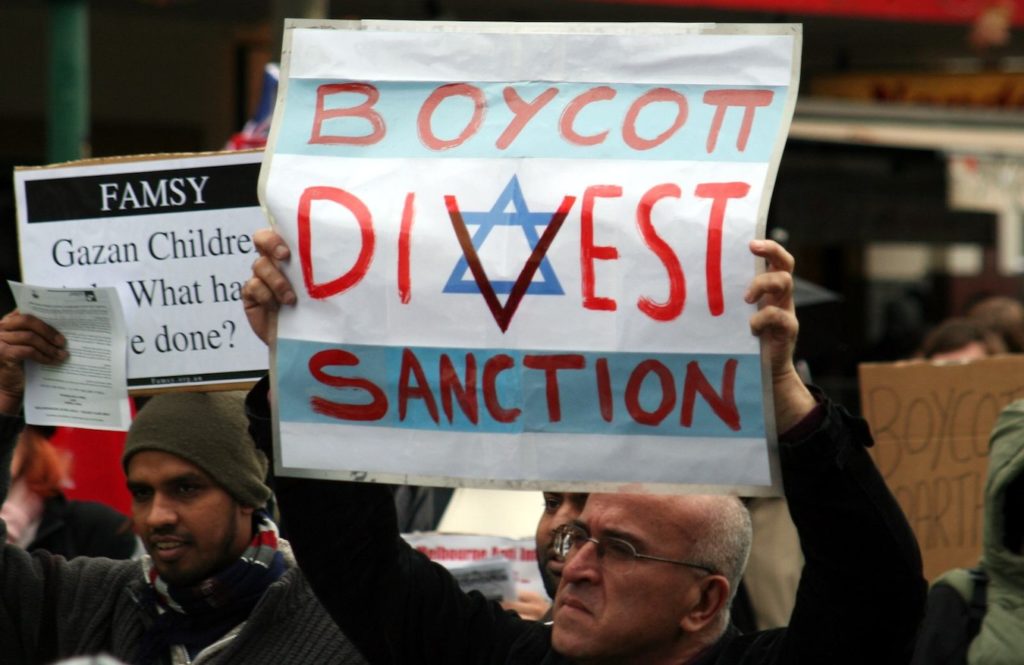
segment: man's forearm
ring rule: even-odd
[[[813,410],[817,403],[813,396],[794,369],[773,380],[773,397],[777,431],[781,433],[791,429]]]

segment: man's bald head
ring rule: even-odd
[[[601,543],[615,537],[630,544],[641,556],[630,566],[617,565],[610,556],[598,556],[598,548],[584,541],[572,550],[566,562],[556,604],[553,639],[556,649],[571,659],[590,662],[646,663],[679,660],[696,653],[716,640],[728,624],[729,604],[742,575],[750,547],[751,533],[749,514],[736,497],[704,495],[591,494],[576,524]]]

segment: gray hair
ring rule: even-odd
[[[729,609],[736,594],[748,560],[752,539],[752,525],[749,511],[738,497],[730,496],[708,496],[702,498],[706,506],[702,528],[691,548],[689,557],[693,562],[708,566],[727,578],[730,585],[730,597],[726,610],[722,614],[722,629],[728,624]]]

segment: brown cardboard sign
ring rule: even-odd
[[[859,371],[863,411],[876,441],[871,455],[911,524],[922,550],[925,576],[930,580],[950,568],[976,566],[981,551],[984,484],[986,478],[989,434],[1001,409],[1014,400],[1024,398],[1024,356],[1003,356],[959,364],[935,364],[925,361],[860,364]]]

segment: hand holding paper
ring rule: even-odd
[[[34,316],[13,310],[0,319],[0,413],[15,414],[20,408],[25,386],[25,378],[23,365],[24,359],[30,359],[43,364],[57,364],[68,357],[68,352],[64,349],[66,342],[63,336],[53,328]]]
[[[44,362],[30,363],[24,366],[24,413],[26,422],[39,425],[66,425],[99,429],[126,430],[131,420],[126,384],[126,332],[116,288],[112,287],[61,289],[8,282],[20,312],[34,315],[40,322],[35,331],[41,338],[20,336],[16,338],[42,354]],[[55,363],[47,355],[46,335],[52,341],[58,341],[57,327],[60,331],[59,340],[66,341],[65,362]],[[22,357],[34,360],[30,351],[25,350]],[[50,323],[44,328],[40,327],[44,319]]]

